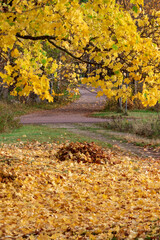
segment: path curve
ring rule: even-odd
[[[100,111],[98,110],[103,109],[106,101],[106,100],[105,96],[96,98],[96,91],[92,92],[91,89],[84,86],[82,86],[79,88],[81,96],[80,99],[72,103],[62,107],[58,109],[48,110],[43,110],[37,113],[30,114],[22,116],[21,115],[20,122],[23,124],[42,124],[63,123],[91,123],[102,122],[106,122],[106,120],[104,119],[99,118],[89,117],[89,114],[95,111]]]
[[[53,128],[59,127],[70,128],[70,131],[97,139],[110,143],[113,145],[118,145],[121,149],[132,153],[140,156],[157,158],[157,156],[159,160],[160,153],[155,153],[154,151],[146,152],[141,148],[128,143],[122,143],[119,141],[112,140],[104,136],[93,133],[87,131],[83,131],[75,127],[76,123],[88,124],[92,124],[96,123],[105,122],[107,121],[107,119],[90,117],[89,115],[93,112],[98,111],[104,108],[106,101],[106,97],[102,97],[96,98],[96,91],[92,92],[91,89],[81,85],[80,90],[81,95],[80,99],[72,103],[57,109],[49,110],[43,110],[39,112],[21,116],[20,121],[23,124],[45,124],[49,125]]]

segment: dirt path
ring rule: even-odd
[[[96,98],[96,92],[92,92],[89,88],[84,87],[80,87],[80,91],[81,95],[80,99],[66,106],[62,107],[58,109],[50,110],[44,110],[40,112],[26,115],[22,116],[20,120],[22,124],[42,124],[63,123],[86,123],[107,122],[105,121],[107,120],[98,118],[91,117],[87,116],[94,111],[97,111],[103,108],[105,104],[106,100],[106,98],[104,97]]]
[[[93,112],[103,109],[106,101],[106,97],[96,98],[96,92],[93,92],[89,89],[85,87],[80,87],[80,91],[81,95],[80,99],[66,106],[62,107],[58,109],[50,110],[44,110],[37,113],[30,114],[22,116],[20,120],[22,124],[45,124],[49,125],[53,128],[66,128],[70,131],[80,135],[84,135],[93,139],[97,139],[111,144],[114,146],[118,147],[122,150],[139,156],[146,157],[152,157],[160,160],[160,151],[156,152],[152,149],[148,151],[145,151],[144,148],[136,146],[134,144],[121,141],[114,138],[112,134],[108,135],[104,135],[102,129],[98,132],[93,131],[88,131],[87,129],[83,130],[79,127],[78,127],[77,123],[80,123],[82,127],[86,125],[92,126],[96,123],[104,122],[108,121],[106,119],[90,117],[89,115]]]

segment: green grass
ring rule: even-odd
[[[145,117],[150,118],[151,118],[159,115],[160,113],[156,112],[158,111],[143,110],[135,110],[133,111],[129,111],[128,114],[129,116],[137,118],[147,118]]]
[[[112,148],[112,145],[105,142],[93,139],[88,137],[84,137],[78,134],[73,133],[68,130],[65,128],[53,128],[42,125],[23,125],[21,128],[13,130],[12,132],[8,133],[4,133],[0,134],[0,144],[4,143],[8,144],[13,143],[26,142],[37,141],[42,143],[45,142],[53,142],[62,143],[67,141],[74,142],[93,142],[93,141],[97,144],[102,146],[103,147]]]
[[[60,129],[62,128],[56,129],[58,128],[54,129],[46,126],[30,125],[25,125],[20,128],[13,131],[9,133],[4,133],[0,135],[0,143],[7,143],[26,142],[30,141],[49,142],[56,142],[60,143],[67,140],[73,139],[72,133],[70,133],[65,129]]]
[[[125,116],[124,114],[116,112],[117,111],[104,111],[93,113],[92,116],[97,117],[107,118],[118,117],[123,116],[121,117],[127,118],[131,118],[129,117],[134,118],[150,118],[160,115],[157,111],[145,110],[131,110],[133,111],[128,111],[128,116]]]

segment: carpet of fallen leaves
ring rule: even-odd
[[[160,225],[160,169],[158,161],[137,159],[112,153],[110,159],[104,164],[72,161],[72,158],[62,162],[55,156],[60,147],[55,144],[33,142],[31,143],[19,143],[19,145],[6,145],[4,144],[0,146],[0,239],[14,239],[18,240],[27,239],[33,240],[64,239],[94,240],[95,239],[144,239],[147,234],[155,237],[151,239],[159,239]]]

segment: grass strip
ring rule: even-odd
[[[93,139],[94,138],[82,136],[79,134],[74,133],[70,131],[66,128],[53,128],[43,125],[23,125],[21,128],[13,130],[12,132],[8,133],[4,133],[0,134],[0,143],[3,144],[3,143],[8,144],[14,143],[25,142],[37,141],[41,143],[46,142],[51,142],[62,143],[67,141],[70,142],[95,142],[103,147],[107,147],[111,148],[113,146],[112,145],[102,141]]]

